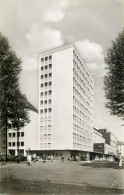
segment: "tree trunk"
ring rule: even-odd
[[[18,126],[17,133],[17,163],[19,163],[19,128]]]
[[[5,128],[6,134],[6,161],[7,163],[8,150],[8,133],[7,122],[8,124],[7,115],[7,109],[6,111],[6,124]]]

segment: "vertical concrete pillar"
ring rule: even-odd
[[[17,149],[15,149],[15,156],[17,156]]]

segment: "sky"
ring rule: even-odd
[[[109,110],[105,108],[105,94],[103,89],[104,85],[104,77],[106,73],[105,69],[106,65],[104,61],[107,51],[111,46],[111,41],[115,39],[120,31],[121,32],[124,26],[124,0],[50,0],[0,0],[0,32],[8,38],[11,47],[16,53],[18,57],[22,59],[22,71],[20,75],[20,86],[23,93],[25,93],[29,101],[38,109],[38,57],[41,52],[69,43],[74,42],[77,48],[81,54],[83,59],[94,79],[94,126],[98,128],[106,128],[113,133],[120,141],[124,141],[124,128],[122,120],[115,116],[110,116]]]

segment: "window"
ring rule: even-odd
[[[49,82],[50,87],[52,84],[52,82]]]
[[[8,137],[11,137],[11,133],[7,134],[10,136]]]
[[[45,69],[47,69],[47,65],[46,64]]]
[[[41,58],[41,62],[45,61],[44,60],[44,58]]]
[[[44,109],[45,114],[47,111],[47,109]]]
[[[24,137],[24,132],[21,132],[21,137]]]
[[[47,91],[45,91],[45,95],[47,95]]]
[[[15,142],[12,142],[12,146],[15,146]]]
[[[15,133],[13,133],[12,136],[15,137]]]
[[[52,75],[52,73],[49,73],[49,77],[53,76]]]
[[[45,104],[47,104],[47,100],[45,100]]]
[[[50,55],[49,58],[49,60],[52,59],[52,55]]]
[[[49,99],[49,103],[51,103],[51,99]]]
[[[11,146],[11,142],[9,142],[9,146]]]
[[[43,87],[43,83],[42,82],[41,87]]]
[[[20,142],[17,142],[17,146],[20,146]]]
[[[41,104],[43,104],[43,101],[41,101]]]
[[[41,75],[41,80],[43,77],[43,75]]]
[[[51,108],[48,109],[50,113],[52,110]]]
[[[24,142],[21,142],[21,146],[24,146]]]
[[[47,78],[47,74],[45,74],[45,78]]]
[[[45,57],[45,61],[48,60],[48,57]]]
[[[43,96],[43,92],[41,92],[41,96]]]
[[[45,86],[47,86],[47,82],[46,81]]]
[[[52,64],[49,64],[49,68],[52,68]]]
[[[42,70],[45,68],[42,66],[41,69]]]
[[[48,91],[50,95],[52,94],[52,90],[50,90]]]
[[[40,110],[41,113],[43,113],[43,110]]]

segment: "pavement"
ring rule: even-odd
[[[109,167],[110,168],[103,167],[93,166],[95,167],[86,166],[81,162],[47,162],[45,163],[41,162],[31,163],[31,166],[28,166],[24,163],[13,163],[11,164],[9,163],[0,167],[0,193],[5,194],[44,194],[124,194],[124,169],[120,169]]]

